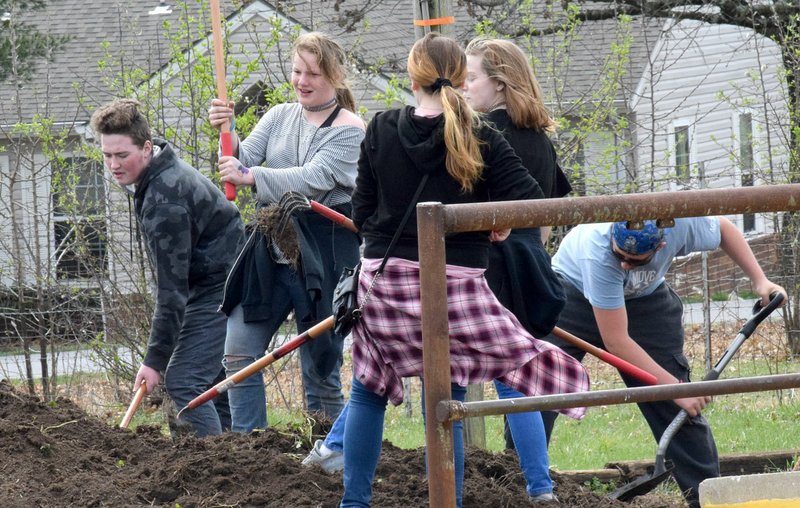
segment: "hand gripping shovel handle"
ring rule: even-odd
[[[717,379],[719,375],[735,354],[746,339],[754,332],[758,325],[766,319],[783,301],[784,297],[782,293],[773,293],[767,305],[762,307],[760,300],[755,303],[753,309],[753,315],[742,327],[734,340],[728,348],[722,355],[711,371],[706,374],[704,381]]]
[[[146,383],[142,381],[133,398],[119,426],[121,428],[127,428],[131,421],[133,416],[137,410],[146,392]]]
[[[688,418],[688,412],[682,408],[665,430],[659,440],[653,470],[650,474],[641,477],[623,486],[609,494],[609,497],[623,501],[629,501],[635,497],[649,492],[668,477],[674,467],[665,460],[666,452],[673,438]],[[710,371],[704,376],[703,381],[709,381],[718,379],[722,371],[743,343],[753,332],[760,323],[780,305],[784,298],[782,293],[773,293],[767,306],[762,308],[759,300],[754,306],[753,310],[754,314],[742,327],[732,343]]]
[[[783,293],[773,293],[767,306],[762,307],[759,299],[752,310],[754,314],[741,328],[733,342],[723,354],[712,369],[704,376],[703,381],[717,380],[726,366],[747,338],[751,335],[758,325],[772,313],[783,301]],[[657,448],[655,464],[656,471],[665,469],[665,458],[666,451],[673,437],[688,418],[688,414],[685,409],[681,409],[662,435]]]
[[[657,378],[650,373],[602,349],[597,347],[578,337],[556,326],[552,331],[552,334],[573,345],[591,354],[601,360],[615,367],[622,372],[627,374],[648,385],[658,385]]]
[[[260,371],[277,360],[285,356],[310,340],[315,338],[326,331],[333,328],[334,324],[334,317],[331,316],[301,334],[290,340],[275,350],[227,378],[189,402],[178,414],[178,418],[185,409],[193,409],[209,401],[228,390],[233,386],[250,376]]]
[[[216,81],[218,98],[223,101],[227,102],[226,74],[222,37],[220,5],[218,0],[211,0],[210,4],[212,23],[212,34],[215,62],[215,77]],[[233,156],[231,133],[229,122],[225,122],[220,128],[220,149],[223,156]],[[226,198],[230,201],[236,200],[236,186],[230,182],[225,182],[224,186]]]

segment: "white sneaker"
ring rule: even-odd
[[[327,473],[331,473],[343,470],[344,466],[344,462],[343,453],[327,449],[323,450],[323,440],[316,440],[313,448],[303,460],[301,465],[308,466],[318,465]]]
[[[529,499],[535,504],[544,504],[542,503],[551,504],[559,504],[558,498],[551,492],[547,492],[534,496],[530,496]]]

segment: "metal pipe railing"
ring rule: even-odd
[[[577,407],[589,407],[613,404],[648,402],[692,397],[766,391],[800,387],[800,373],[738,378],[733,379],[628,388],[527,397],[485,401],[465,402],[451,400],[441,401],[436,408],[436,415],[440,422],[449,422],[475,417],[534,411],[549,411]]]
[[[796,210],[800,209],[799,183],[744,188],[710,189],[618,195],[581,197],[450,205],[445,206],[445,229],[446,233],[500,229],[518,227],[553,226],[624,220],[665,219],[688,217]]]
[[[417,207],[423,344],[424,386],[427,413],[433,415],[439,403],[450,399],[449,334],[447,315],[444,238],[446,234],[455,232],[482,231],[519,227],[549,226],[622,220],[669,219],[683,217],[800,210],[800,183],[729,189],[708,189],[684,191],[505,202],[496,202],[446,206],[439,203],[419,203]],[[455,505],[455,493],[452,431],[451,422],[430,418],[426,422],[426,443],[428,455],[429,505],[437,508]]]

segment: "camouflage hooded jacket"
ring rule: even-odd
[[[227,201],[221,190],[200,172],[178,158],[166,141],[156,139],[153,144],[161,150],[152,160],[135,190],[134,197],[136,214],[145,242],[156,280],[156,301],[147,351],[143,363],[161,372],[166,368],[182,326],[187,304],[195,293],[214,287],[221,287],[243,241],[243,226],[237,206]]]

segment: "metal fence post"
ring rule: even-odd
[[[434,508],[454,507],[456,503],[455,490],[455,470],[453,444],[452,422],[439,422],[435,415],[438,402],[452,399],[451,386],[445,257],[444,228],[444,206],[440,203],[418,203],[417,208],[417,220],[420,267],[421,317],[422,324],[424,385],[426,417],[425,428],[428,464],[429,507]]]

